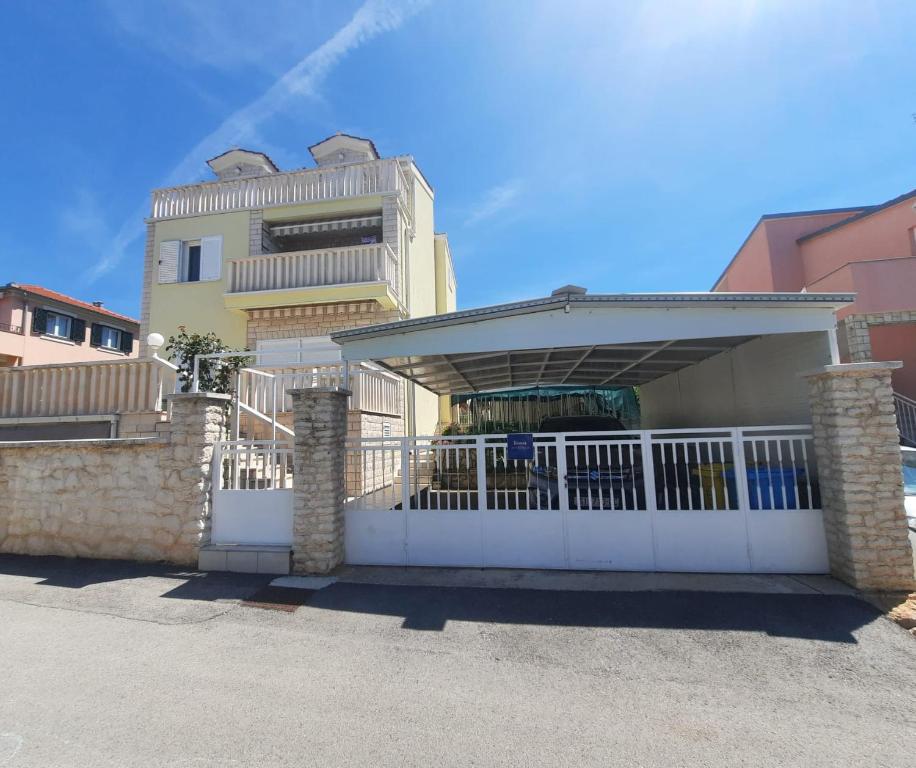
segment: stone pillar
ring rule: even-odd
[[[331,388],[310,388],[289,391],[293,402],[295,440],[294,457],[293,569],[295,573],[327,573],[344,561],[344,522],[343,505],[346,491],[345,446],[347,431],[347,405],[350,391]]]
[[[181,521],[180,546],[183,561],[197,564],[197,549],[210,541],[212,506],[211,484],[213,451],[216,443],[226,437],[228,394],[203,393],[178,393],[167,396],[173,410],[168,438],[170,448],[163,460],[162,470],[164,491]]]
[[[902,484],[900,450],[890,373],[902,364],[897,362],[830,365],[807,374],[820,488],[831,571],[834,576],[861,590],[870,591],[908,590],[914,585],[913,556],[908,539]]]

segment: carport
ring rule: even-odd
[[[350,563],[734,572],[827,572],[828,560],[804,371],[837,362],[834,312],[855,298],[847,294],[698,294],[692,293],[592,295],[570,285],[548,297],[335,333],[346,361],[370,360],[439,395],[553,384],[639,386],[643,421],[640,430],[537,434],[510,451],[508,435],[420,436],[350,440],[347,447],[346,559]]]

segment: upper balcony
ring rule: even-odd
[[[399,260],[388,244],[381,243],[364,245],[268,254],[229,260],[227,282],[224,303],[227,308],[248,309],[359,300],[375,300],[387,309],[399,308],[404,302],[404,277]]]
[[[2,367],[10,361],[21,358],[24,353],[24,330],[21,326],[7,322],[0,321],[0,367]]]
[[[231,179],[154,190],[152,194],[152,220],[195,216],[249,209],[257,209],[396,193],[402,206],[411,216],[412,212],[409,182],[397,157],[372,161]]]

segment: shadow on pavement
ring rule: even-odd
[[[169,598],[206,601],[244,599],[261,589],[275,577],[265,575],[211,572],[207,573],[181,568],[172,564],[56,557],[52,556],[41,557],[18,555],[0,555],[0,575],[22,576],[39,580],[39,585],[73,589],[80,589],[94,585],[154,577],[174,580],[179,583],[161,596]]]
[[[99,584],[153,577],[174,580],[176,585],[161,594],[160,598],[203,601],[236,600],[267,606],[303,606],[327,611],[401,617],[404,630],[442,631],[449,621],[569,627],[747,631],[782,637],[810,639],[841,643],[855,643],[854,631],[882,615],[873,606],[856,598],[842,595],[671,591],[616,592],[375,585],[339,582],[318,591],[298,590],[292,598],[286,593],[294,590],[266,590],[272,576],[229,573],[203,573],[155,563],[1,555],[0,574],[40,579],[39,585],[76,589]]]
[[[843,643],[855,643],[854,631],[879,617],[880,613],[870,605],[853,597],[813,594],[763,594],[685,591],[597,592],[572,592],[514,589],[406,587],[338,583],[314,594],[308,602],[309,607],[327,610],[403,617],[403,629],[440,632],[449,621],[572,627],[747,631],[782,637],[801,638]]]

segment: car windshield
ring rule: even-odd
[[[905,450],[901,452],[902,456],[904,491],[906,496],[916,496],[916,450]]]

